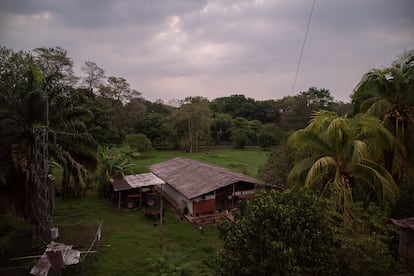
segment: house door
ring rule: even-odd
[[[233,208],[232,193],[233,195],[233,185],[228,185],[230,186],[223,187],[217,190],[216,191],[216,204],[217,210],[222,211]]]

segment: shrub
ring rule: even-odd
[[[153,149],[151,141],[150,141],[146,135],[142,134],[129,134],[128,136],[127,134],[123,142],[124,145],[128,145],[135,148],[137,150],[143,152],[152,151]]]
[[[333,229],[327,212],[321,201],[304,189],[297,189],[284,192],[272,190],[268,192],[263,191],[258,194],[250,201],[241,206],[239,215],[236,215],[235,222],[225,222],[219,226],[220,235],[224,242],[224,251],[219,253],[211,262],[216,272],[221,275],[292,275],[315,274],[333,274],[335,266],[335,254]]]

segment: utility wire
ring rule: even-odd
[[[293,95],[296,84],[297,79],[299,71],[301,64],[302,59],[305,46],[308,34],[310,27],[312,17],[316,0],[313,0],[312,6],[308,22],[306,30],[304,39],[301,50],[300,54],[296,71],[292,88],[291,93],[291,95]]]

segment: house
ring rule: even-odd
[[[261,181],[237,172],[215,165],[203,162],[182,158],[175,158],[170,160],[151,165],[149,170],[167,184],[161,186],[164,197],[177,209],[181,211],[184,215],[197,216],[207,214],[212,214],[236,207],[239,200],[245,198],[250,198],[254,195],[256,186],[264,183]]]
[[[406,218],[404,219],[391,219],[392,223],[397,226],[400,227],[401,231],[399,235],[399,239],[398,252],[400,257],[404,259],[414,259],[414,218]]]

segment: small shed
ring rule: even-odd
[[[141,208],[142,202],[146,201],[148,205],[150,199],[148,196],[153,191],[153,187],[164,184],[166,182],[151,173],[141,173],[143,174],[127,175],[123,177],[115,178],[110,181],[114,194],[114,198],[117,202],[119,209],[123,205],[128,208],[133,208],[138,204]]]
[[[405,218],[403,219],[391,219],[392,223],[399,227],[400,227],[401,231],[399,237],[399,242],[398,249],[399,255],[401,258],[408,259],[413,259],[414,257],[414,218]]]
[[[175,158],[166,161],[151,165],[150,170],[152,173],[166,182],[163,186],[164,197],[177,209],[187,215],[196,216],[218,212],[230,209],[236,207],[239,200],[253,197],[257,186],[265,183],[256,179],[240,173],[212,164],[204,162],[182,158]]]

